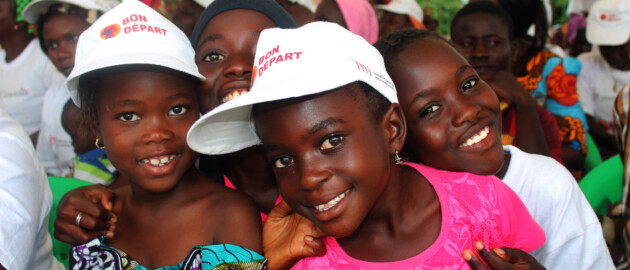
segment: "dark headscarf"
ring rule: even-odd
[[[217,15],[223,12],[235,9],[245,9],[257,11],[267,16],[280,28],[297,28],[297,25],[290,15],[278,4],[273,0],[216,0],[209,5],[200,16],[195,26],[190,39],[193,48],[196,48],[201,35],[209,21]]]

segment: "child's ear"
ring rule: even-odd
[[[392,156],[396,152],[401,152],[404,144],[407,132],[407,128],[406,123],[403,112],[399,104],[393,102],[383,118],[383,124],[387,132],[388,139],[389,145],[389,151]]]

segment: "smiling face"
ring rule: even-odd
[[[42,31],[43,43],[46,49],[46,52],[57,69],[67,77],[71,72],[74,66],[74,58],[78,39],[81,33],[87,29],[90,25],[83,20],[76,16],[64,14],[56,14],[47,18],[43,24]]]
[[[255,54],[256,45],[261,31],[267,28],[277,27],[272,20],[260,12],[242,9],[237,9],[224,12],[216,16],[208,23],[201,36],[196,49],[196,60],[200,73],[206,77],[206,81],[200,86],[199,96],[201,112],[206,112],[227,101],[249,91]]]
[[[510,67],[513,55],[513,49],[509,37],[509,29],[502,20],[495,16],[485,13],[474,13],[461,17],[453,29],[452,38],[454,43],[458,46],[462,54],[475,69],[482,79],[488,81],[492,80],[498,71],[505,70],[510,70]]]
[[[475,71],[457,51],[445,42],[432,37],[415,40],[396,56],[388,66],[388,70],[396,86],[399,100],[405,114],[410,132],[404,149],[414,161],[418,161],[435,168],[452,171],[463,171],[486,175],[494,174],[501,168],[503,160],[503,152],[501,144],[500,113],[499,102],[491,88],[479,78]]]
[[[104,143],[107,155],[122,177],[126,177],[133,185],[149,193],[158,193],[168,191],[175,187],[184,173],[190,169],[197,156],[187,145],[186,136],[188,129],[200,117],[195,92],[195,82],[190,78],[176,72],[153,69],[126,72],[106,76],[103,80],[98,97],[98,109],[99,137]]]
[[[379,122],[372,118],[365,105],[365,96],[355,83],[341,88],[313,96],[255,105],[254,116],[256,129],[264,145],[268,159],[274,168],[278,186],[284,199],[294,210],[311,220],[328,235],[335,237],[347,236],[357,229],[382,193],[388,181],[392,162],[390,157],[396,148],[401,146],[402,140],[394,141],[391,137],[400,136],[400,127],[391,128],[389,119],[396,118],[398,123],[403,122],[400,112],[397,104],[392,105]]]

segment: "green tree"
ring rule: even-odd
[[[417,1],[423,9],[427,15],[429,15],[439,22],[438,30],[440,34],[445,35],[450,35],[450,24],[452,19],[457,12],[464,4],[466,0],[417,0]]]

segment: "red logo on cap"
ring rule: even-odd
[[[120,25],[116,24],[113,24],[106,27],[101,30],[100,35],[101,39],[105,40],[114,37],[120,33],[121,29]]]
[[[613,22],[622,20],[621,19],[613,13],[607,14],[604,13],[600,15],[600,20],[605,21]]]
[[[256,65],[254,65],[253,69],[253,73],[251,81],[250,87],[253,86],[253,85],[255,81],[258,76],[258,69]]]

